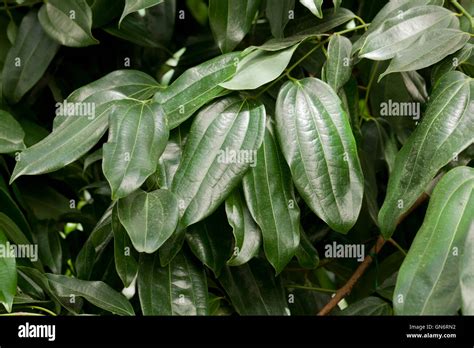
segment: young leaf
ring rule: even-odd
[[[48,0],[41,8],[38,13],[38,19],[45,32],[52,38],[63,45],[73,47],[83,47],[100,43],[92,36],[91,30],[92,26],[92,12],[86,0]]]
[[[266,6],[265,13],[270,25],[272,35],[276,38],[280,38],[284,36],[284,30],[286,25],[290,19],[290,13],[294,8],[295,4],[295,0],[280,0],[276,1],[267,1]]]
[[[148,8],[159,4],[163,2],[165,0],[125,0],[125,7],[119,21],[119,26],[125,17],[130,14],[134,12]]]
[[[472,290],[474,286],[474,225],[471,224],[464,246],[464,255],[462,256],[462,260],[460,264],[460,284],[462,299],[462,309],[463,315],[474,315],[474,294]]]
[[[235,267],[225,267],[219,281],[229,297],[232,304],[239,315],[289,315],[290,313],[284,290],[279,277],[275,277],[270,266],[266,261],[259,259],[254,259],[249,262],[241,266]]]
[[[450,28],[459,28],[459,24],[457,19],[452,12],[440,6],[433,6],[429,5],[412,8],[395,17],[386,20],[383,24],[368,35],[359,53],[359,58],[366,58],[374,60],[384,60],[392,58],[400,51],[412,45],[423,34],[435,29]]]
[[[3,110],[0,110],[0,153],[11,153],[19,150],[23,150],[25,146],[23,141],[25,134],[21,126],[11,114]]]
[[[49,284],[56,295],[60,298],[66,298],[68,302],[72,295],[82,297],[94,305],[114,314],[131,316],[135,314],[133,308],[124,296],[114,290],[108,285],[100,281],[86,281],[61,275],[46,274]]]
[[[109,140],[103,147],[103,160],[102,165],[104,174],[111,187],[113,200],[125,197],[140,187],[151,174],[155,173],[158,161],[166,146],[169,134],[163,109],[159,104],[155,103],[138,102],[133,100],[122,100],[115,103],[114,111],[109,116],[110,121]]]
[[[200,111],[193,123],[185,147],[182,160],[176,172],[172,185],[172,190],[177,196],[180,201],[181,218],[178,230],[186,227],[203,219],[212,213],[225,199],[236,186],[250,166],[250,155],[262,144],[266,118],[264,106],[260,102],[234,97],[227,97],[212,104]]]
[[[339,98],[329,85],[315,78],[306,78],[295,82],[290,81],[283,85],[278,95],[276,110],[276,121],[278,138],[284,157],[289,165],[294,183],[302,197],[312,210],[334,230],[346,234],[356,221],[362,204],[363,188],[363,176],[357,153],[356,143],[350,127],[348,119]]]
[[[315,16],[319,18],[323,18],[323,14],[322,9],[323,0],[300,0],[300,3],[311,11]]]
[[[349,79],[352,73],[352,64],[351,53],[352,45],[349,39],[340,35],[332,35],[329,42],[328,49],[328,58],[323,67],[322,76],[323,80],[331,86],[334,91],[338,91]]]
[[[401,215],[408,211],[428,185],[439,169],[448,163],[472,143],[472,135],[474,131],[474,81],[460,72],[454,71],[444,75],[434,87],[428,107],[422,120],[396,156],[394,168],[389,178],[386,196],[378,217],[380,227],[385,238],[389,238],[392,234]]]
[[[284,70],[287,66],[298,44],[285,49],[277,51],[273,51],[255,50],[247,55],[238,63],[235,75],[229,80],[220,84],[220,86],[230,90],[236,90],[255,89],[277,78]]]
[[[39,24],[36,11],[31,11],[25,16],[21,22],[15,43],[12,48],[8,51],[3,68],[1,81],[2,83],[3,94],[7,100],[13,103],[17,103],[38,81],[42,77],[60,46],[45,33]]]
[[[264,250],[267,258],[274,268],[278,275],[294,256],[300,241],[300,211],[295,199],[291,178],[291,174],[278,146],[271,123],[267,123],[263,144],[256,154],[255,164],[243,178],[243,187],[247,204],[252,215],[262,231]]]
[[[208,295],[207,284],[204,269],[198,267],[187,253],[179,252],[167,266],[161,268],[158,254],[150,255],[141,254],[140,260],[138,278],[138,285],[141,308],[144,315],[177,315],[181,316],[192,315],[208,315]]]
[[[239,186],[229,195],[225,202],[225,207],[229,224],[232,226],[235,242],[232,257],[227,261],[227,265],[232,266],[238,266],[246,263],[255,256],[257,255],[261,244],[261,232],[258,226],[252,217],[245,201],[242,190]]]
[[[17,279],[16,261],[14,256],[7,254],[10,250],[7,239],[3,231],[3,228],[0,228],[0,250],[2,251],[0,254],[0,302],[5,308],[7,312],[11,312],[13,303],[14,296],[16,295]]]
[[[177,199],[169,190],[158,190],[148,193],[140,190],[118,201],[118,208],[117,210],[120,221],[126,230],[136,250],[140,252],[153,253],[171,236],[177,225],[179,212]]]
[[[156,93],[153,100],[162,104],[168,119],[169,129],[173,129],[190,117],[194,112],[213,99],[227,93],[219,84],[227,80],[235,73],[237,65],[239,61],[240,53],[231,53],[216,57],[186,71],[167,88]]]
[[[240,42],[243,39],[250,29],[259,7],[260,0],[209,0],[209,19],[211,28],[217,44],[223,53],[231,52]]]
[[[402,265],[399,272],[393,300],[396,314],[401,315],[455,315],[460,308],[462,303],[459,278],[460,262],[460,256],[466,253],[472,255],[472,250],[467,249],[464,244],[472,223],[472,211],[474,211],[474,169],[467,167],[457,167],[446,174],[438,183],[433,192],[423,224],[418,232]]]

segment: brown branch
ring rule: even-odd
[[[352,289],[360,278],[371,264],[373,260],[373,255],[377,255],[384,245],[386,241],[382,235],[380,235],[377,240],[375,244],[370,251],[363,261],[349,279],[335,294],[333,298],[316,314],[319,316],[323,316],[328,314],[336,307],[338,303],[350,293]],[[409,210],[402,215],[400,217],[397,222],[397,225],[401,223],[404,219],[422,203],[430,196],[423,192],[417,200]]]

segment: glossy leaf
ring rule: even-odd
[[[359,57],[375,60],[383,60],[392,58],[400,51],[413,45],[420,36],[432,30],[446,28],[459,28],[458,20],[454,16],[452,12],[440,6],[435,6],[430,5],[411,8],[397,16],[384,21],[382,25],[369,34],[359,52]]]
[[[153,253],[168,239],[175,230],[178,220],[178,203],[176,198],[169,190],[157,190],[149,193],[142,191],[138,191],[118,201],[118,214],[120,221],[126,230],[136,250],[140,252]]]
[[[363,175],[357,155],[356,144],[346,114],[343,109],[339,98],[329,85],[315,78],[306,78],[296,82],[288,82],[282,86],[278,96],[276,110],[276,126],[279,142],[284,156],[290,168],[295,185],[302,197],[312,210],[334,230],[345,234],[356,222],[362,202],[363,190]]]
[[[100,43],[92,36],[91,30],[92,26],[92,12],[86,0],[48,0],[41,8],[38,13],[38,19],[45,32],[52,38],[63,45],[73,47],[83,47]]]
[[[1,249],[0,258],[0,302],[5,308],[7,312],[11,312],[13,303],[14,296],[16,295],[17,279],[16,262],[15,257],[9,255],[10,249],[8,240],[7,240],[2,228],[0,228],[0,251]]]
[[[314,269],[318,267],[319,261],[319,257],[317,249],[313,245],[304,231],[301,228],[300,235],[300,242],[295,254],[301,267],[308,269]]]
[[[419,70],[432,65],[440,61],[448,55],[457,51],[465,45],[470,38],[470,34],[454,29],[440,29],[436,30],[432,30],[421,36],[409,47],[399,52],[395,55],[386,71],[379,76],[379,80],[389,73],[407,71]]]
[[[131,13],[151,7],[159,4],[163,2],[163,0],[125,0],[125,7],[121,16],[119,23],[120,24],[125,17]]]
[[[208,315],[208,296],[206,279],[204,270],[196,265],[189,255],[181,251],[167,266],[161,268],[160,264],[158,254],[150,255],[146,255],[142,254],[140,258],[138,281],[139,294],[142,311],[144,315],[178,315],[182,316],[191,315]]]
[[[429,104],[422,120],[396,156],[394,168],[389,179],[386,196],[378,218],[381,231],[386,238],[391,236],[401,215],[410,209],[438,171],[471,143],[474,130],[474,81],[460,72],[448,72],[435,86],[431,95]]]
[[[219,56],[186,71],[167,88],[165,90],[157,92],[154,97],[154,101],[162,104],[168,119],[169,128],[173,129],[190,117],[194,112],[213,99],[227,93],[219,84],[227,80],[235,73],[237,64],[239,61],[240,53],[232,53]]]
[[[434,66],[431,72],[431,81],[433,85],[446,73],[450,71],[454,70],[462,64],[468,62],[473,55],[474,44],[466,43],[462,49],[449,56],[444,59],[438,64]]]
[[[371,296],[372,297],[367,297],[350,305],[350,306],[336,315],[342,316],[385,316],[392,315],[392,309],[389,303],[380,298]]]
[[[473,225],[471,225],[470,230],[467,235],[464,247],[464,255],[462,256],[462,260],[460,264],[460,284],[462,299],[462,311],[463,315],[474,315],[474,295],[472,290],[474,286],[474,230]]]
[[[286,25],[290,19],[290,13],[294,8],[295,4],[295,0],[281,0],[277,1],[267,1],[265,10],[266,16],[269,22],[272,34],[275,38],[280,38],[284,36],[284,30]]]
[[[262,104],[252,100],[242,99],[238,97],[229,97],[220,100],[203,109],[196,117],[191,128],[184,151],[182,160],[176,172],[172,185],[172,190],[178,197],[181,215],[180,224],[178,230],[186,227],[203,219],[212,213],[219,206],[238,184],[245,173],[250,167],[250,161],[254,159],[254,151],[258,149],[262,142],[265,126],[265,110]]]
[[[108,285],[100,281],[86,281],[61,275],[47,274],[49,285],[58,297],[70,299],[72,295],[84,298],[86,300],[96,306],[114,314],[121,315],[135,315],[133,308],[123,295],[120,294],[114,290]]]
[[[140,187],[151,174],[155,173],[158,161],[166,146],[169,134],[165,116],[162,107],[156,103],[148,103],[131,100],[122,100],[115,103],[113,112],[109,116],[110,121],[109,140],[103,147],[103,159],[102,166],[104,174],[111,187],[113,200],[125,197]]]
[[[455,315],[461,307],[462,302],[459,279],[460,275],[460,256],[466,253],[472,255],[472,250],[467,249],[464,244],[472,223],[472,211],[474,211],[474,169],[467,167],[457,167],[446,174],[438,183],[433,192],[423,224],[418,232],[402,265],[399,272],[393,300],[396,314],[401,315]]]
[[[22,20],[15,43],[6,56],[2,74],[2,87],[5,98],[12,103],[17,103],[38,81],[43,75],[57,52],[60,46],[43,31],[38,21],[37,14],[35,11],[31,11]]]
[[[315,16],[319,18],[323,18],[322,8],[323,0],[300,0],[300,3],[312,12]]]
[[[334,91],[338,91],[349,79],[352,73],[352,64],[351,53],[352,45],[349,39],[340,35],[332,35],[328,45],[328,58],[323,68],[322,76],[323,80],[331,86]]]
[[[274,276],[274,273],[266,261],[259,259],[254,259],[239,267],[225,267],[219,281],[226,292],[239,315],[289,315],[290,313],[284,290],[282,286],[280,278]]]
[[[340,8],[335,12],[331,9],[323,10],[323,19],[317,19],[312,15],[304,16],[293,22],[293,26],[288,25],[288,33],[292,35],[315,35],[325,33],[349,21],[355,17],[355,14],[349,10],[344,8]]]
[[[300,241],[300,211],[295,198],[290,171],[280,150],[271,124],[267,124],[263,143],[257,153],[256,165],[247,172],[243,179],[243,188],[248,207],[254,219],[260,227],[262,233],[264,250],[267,258],[274,268],[278,275],[294,256]]]
[[[246,263],[255,256],[257,255],[260,247],[262,238],[260,229],[253,219],[249,210],[246,204],[242,189],[239,187],[234,190],[228,197],[225,202],[225,207],[228,220],[229,223],[232,227],[235,241],[232,256],[227,262],[227,265],[232,266],[238,266]]]
[[[298,45],[295,45],[283,50],[266,52],[262,50],[256,50],[250,53],[246,56],[238,63],[235,75],[229,80],[220,84],[220,86],[230,90],[236,90],[255,89],[277,78],[284,70],[290,61],[292,56]]]
[[[11,114],[3,110],[0,110],[0,153],[11,153],[26,148],[23,141],[25,134],[21,126]]]
[[[249,31],[258,10],[260,0],[209,0],[209,19],[211,28],[217,44],[223,53],[231,52],[236,47]]]

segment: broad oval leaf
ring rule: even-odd
[[[89,302],[96,306],[114,314],[121,315],[131,316],[135,314],[133,308],[124,296],[114,290],[108,285],[101,281],[86,281],[61,275],[50,274],[46,274],[49,284],[56,295],[61,298],[66,298],[69,302],[71,295],[72,295],[84,298]]]
[[[462,256],[462,260],[460,264],[460,284],[462,299],[462,311],[463,315],[474,315],[474,294],[472,290],[474,287],[474,224],[471,224],[469,233],[467,235],[464,247],[464,255]]]
[[[257,153],[256,165],[247,172],[243,179],[243,187],[247,204],[252,215],[262,231],[264,250],[267,258],[274,268],[278,275],[294,256],[300,241],[300,211],[297,204],[291,179],[291,174],[277,143],[271,123],[268,122],[263,142]]]
[[[364,180],[357,153],[357,148],[346,113],[343,109],[339,98],[329,85],[315,78],[306,78],[295,82],[290,81],[281,87],[277,100],[276,111],[276,125],[279,142],[284,156],[290,168],[295,185],[302,197],[312,210],[334,230],[343,233],[347,233],[357,220],[362,202]]]
[[[144,315],[178,315],[182,316],[191,315],[208,315],[208,292],[206,278],[204,270],[196,265],[188,253],[180,251],[167,266],[161,267],[158,254],[150,255],[141,254],[140,260],[138,278],[138,285],[141,308]]]
[[[277,78],[282,73],[289,63],[294,52],[298,46],[297,44],[282,50],[274,51],[254,50],[246,56],[238,63],[235,75],[229,80],[223,83],[220,83],[220,86],[230,90],[238,90],[255,89]]]
[[[213,99],[227,93],[219,84],[229,79],[235,73],[237,65],[239,61],[240,53],[236,52],[219,56],[186,71],[179,77],[167,88],[156,93],[153,100],[162,104],[168,119],[169,128],[173,129],[190,117],[194,112]]]
[[[392,58],[400,51],[412,45],[423,34],[431,30],[445,28],[459,28],[459,24],[457,19],[452,12],[440,6],[427,5],[413,8],[401,13],[397,16],[386,20],[383,24],[368,35],[359,53],[359,58],[366,58],[374,60],[384,60]]]
[[[128,15],[134,12],[148,8],[159,4],[163,2],[165,0],[125,0],[125,6],[123,12],[119,21],[119,26],[123,19]]]
[[[2,87],[5,98],[12,103],[17,103],[38,81],[42,77],[59,48],[59,45],[45,33],[37,19],[37,11],[31,11],[22,20],[15,43],[9,51],[5,59],[2,74]]]
[[[246,263],[255,256],[257,255],[261,244],[261,232],[257,224],[253,219],[245,201],[244,195],[242,190],[239,186],[228,196],[225,202],[225,207],[228,220],[229,223],[232,227],[235,241],[232,256],[227,262],[227,265],[232,266],[238,266]]]
[[[433,192],[423,224],[417,234],[399,271],[393,301],[396,314],[401,315],[455,315],[460,308],[462,303],[459,278],[460,256],[466,253],[472,254],[472,250],[466,249],[464,244],[472,223],[472,213],[474,209],[474,169],[467,167],[457,167],[446,174],[438,183]]]
[[[229,297],[232,304],[239,315],[291,315],[286,298],[285,291],[281,283],[281,277],[275,277],[269,264],[264,260],[256,258],[241,266],[235,267],[225,267],[219,279],[219,281]]]
[[[209,19],[211,28],[217,44],[223,53],[231,52],[240,42],[243,39],[250,29],[259,7],[260,0],[209,0]]]
[[[401,215],[408,211],[422,193],[439,170],[464,149],[472,143],[474,130],[474,80],[459,72],[453,71],[444,75],[435,86],[431,95],[429,104],[422,120],[396,156],[394,167],[389,178],[386,196],[378,217],[380,229],[385,238],[389,238],[393,232]]]
[[[264,106],[259,102],[235,97],[227,97],[212,104],[200,111],[193,123],[185,147],[182,160],[176,172],[172,185],[172,190],[177,196],[180,201],[181,220],[178,229],[184,228],[203,219],[212,213],[234,189],[250,166],[255,157],[255,152],[262,143],[265,126],[266,115]]]
[[[290,19],[290,13],[294,8],[295,4],[295,0],[281,0],[277,1],[267,1],[266,6],[265,13],[270,25],[272,35],[277,38],[280,38],[284,36],[284,29],[286,25]]]
[[[153,191],[148,193],[140,190],[118,201],[118,208],[117,210],[120,221],[126,230],[136,250],[140,252],[153,253],[172,235],[177,225],[179,212],[177,199],[170,191],[161,189]]]
[[[162,107],[156,103],[139,102],[125,99],[115,103],[113,112],[109,115],[110,125],[108,142],[103,145],[103,159],[102,166],[104,174],[111,187],[113,200],[125,197],[140,187],[150,175],[156,171],[158,160],[166,146],[169,134],[165,116]]]
[[[91,30],[92,26],[92,12],[86,0],[49,0],[39,9],[38,18],[40,23],[46,33],[55,40],[63,45],[73,47],[83,47],[100,43],[92,36]]]
[[[322,10],[323,0],[300,0],[300,3],[312,12],[315,16],[319,18],[323,18],[323,14]]]
[[[352,64],[351,55],[352,45],[349,39],[343,36],[335,34],[331,36],[328,46],[328,57],[323,68],[322,76],[323,80],[327,83],[337,92],[349,79],[352,73]]]
[[[25,146],[23,141],[25,134],[21,126],[11,114],[3,110],[0,110],[0,153],[11,153],[19,150],[23,150]]]
[[[0,228],[0,297],[0,302],[5,308],[7,312],[11,312],[14,298],[16,294],[17,290],[17,277],[16,262],[15,257],[9,254],[10,250],[10,246],[8,241],[4,233],[2,228]]]
[[[379,76],[379,81],[386,75],[390,73],[417,70],[430,66],[438,62],[450,54],[459,50],[469,41],[470,37],[469,33],[454,29],[437,29],[429,31],[420,37],[409,47],[397,53],[391,61],[386,71]]]

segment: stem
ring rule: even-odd
[[[365,29],[366,31],[367,29],[367,23],[365,23],[365,21],[360,17],[356,15],[355,18],[356,19],[357,19],[361,24],[366,26]]]
[[[10,313],[0,314],[0,316],[45,316],[42,314],[37,313],[23,312],[17,312],[13,313]]]
[[[474,28],[474,20],[473,18],[461,4],[459,4],[457,0],[451,0],[451,2],[455,8],[456,7],[459,11],[461,11],[462,14],[468,18],[471,24],[471,28]]]
[[[369,23],[367,24],[365,24],[357,26],[353,28],[347,29],[337,32],[334,33],[336,34],[342,34],[353,31],[364,28],[366,28],[371,24]]]
[[[298,285],[286,285],[285,287],[287,288],[291,288],[308,290],[320,292],[327,293],[334,293],[337,291],[335,290],[323,288],[313,287]]]
[[[392,238],[391,237],[388,241],[393,245],[406,256],[407,254],[407,252]]]
[[[378,69],[378,65],[379,63],[380,62],[376,61],[373,68],[371,74],[367,88],[364,101],[365,101],[366,106],[368,107],[368,101],[370,92],[373,82],[375,78],[375,75]]]
[[[23,308],[27,308],[36,309],[41,311],[45,311],[43,312],[50,314],[52,316],[57,316],[56,313],[55,313],[48,309],[42,307],[36,306],[23,306]]]

